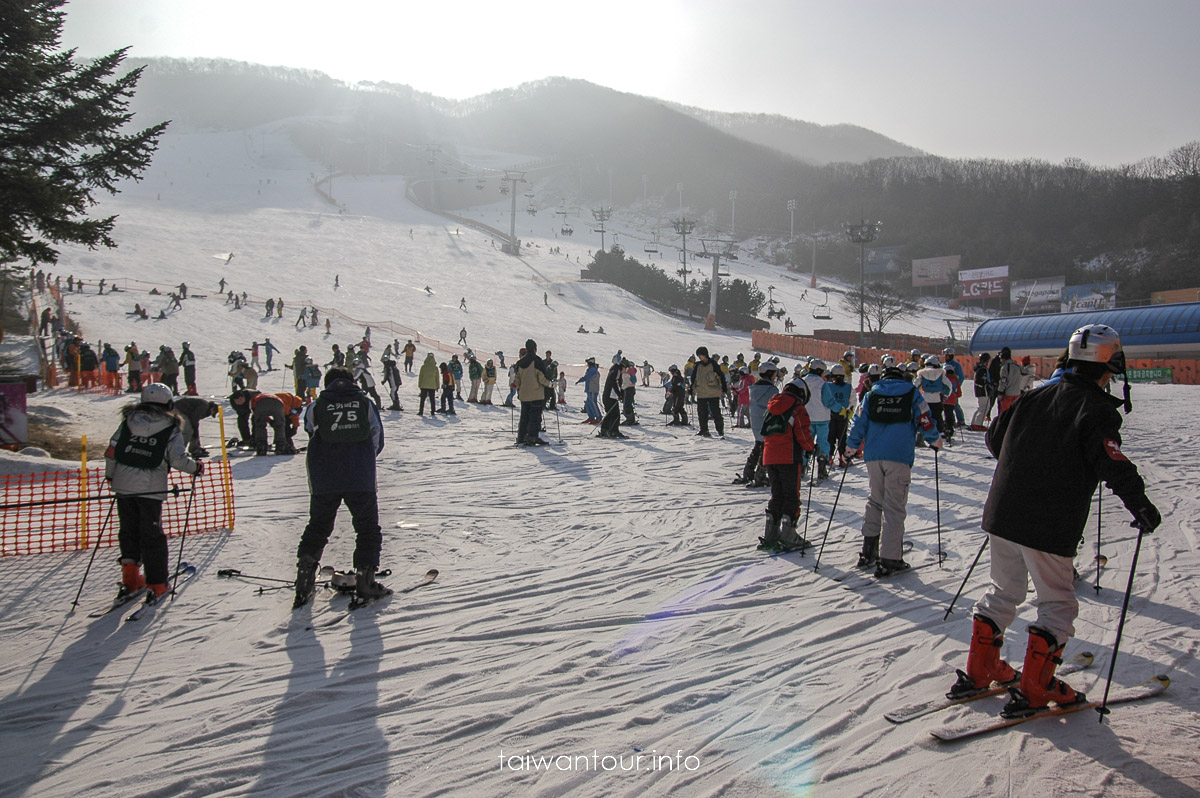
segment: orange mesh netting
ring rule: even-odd
[[[36,474],[0,476],[0,505],[31,504],[35,506],[11,507],[0,512],[0,556],[81,550],[98,544],[103,547],[116,545],[118,520],[114,502],[108,497],[112,495],[104,476],[104,469],[100,467],[77,471],[64,471]],[[192,476],[176,471],[170,472],[169,483],[171,489],[180,488],[179,494],[168,494],[163,506],[163,528],[168,536],[179,536],[185,530],[191,534],[234,528],[234,508],[229,465],[227,461],[215,460],[206,462],[205,472],[192,483]],[[81,497],[98,497],[80,502]]]

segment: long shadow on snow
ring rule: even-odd
[[[324,651],[313,630],[307,630],[299,617],[294,619],[286,637],[287,653],[291,663],[286,689],[274,711],[272,725],[265,747],[260,780],[247,790],[251,793],[291,795],[340,794],[383,797],[388,791],[388,749],[382,730],[378,727],[378,673],[384,647],[374,610],[366,607],[335,628],[343,634],[349,625],[350,646],[345,658],[327,674]]]

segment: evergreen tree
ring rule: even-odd
[[[126,110],[142,70],[138,68],[120,77],[112,77],[124,59],[125,48],[87,63],[76,62],[74,50],[58,51],[65,12],[59,10],[65,0],[35,0],[31,2],[0,2],[0,147],[0,261],[25,258],[33,262],[54,262],[58,254],[53,245],[66,242],[116,247],[110,235],[116,216],[96,219],[86,217],[99,189],[115,195],[119,180],[137,178],[149,162],[167,122],[133,133],[122,132],[133,115]]]

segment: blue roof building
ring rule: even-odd
[[[1141,358],[1200,358],[1200,302],[1085,311],[1081,312],[989,319],[977,327],[969,345],[969,354],[994,353],[1004,346],[1009,346],[1015,356],[1056,356],[1064,350],[1073,331],[1087,324],[1105,324],[1117,330],[1128,359]]]

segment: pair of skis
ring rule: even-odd
[[[148,595],[148,588],[144,587],[137,590],[119,595],[108,607],[88,614],[88,618],[100,618],[120,609],[139,599],[145,599]],[[196,567],[184,561],[179,567],[167,580],[173,586],[189,581],[196,573]],[[168,596],[173,594],[173,590],[157,598],[153,603],[147,601],[125,619],[127,622],[139,620],[151,608],[162,604]]]
[[[420,580],[406,587],[375,598],[363,597],[356,595],[352,596],[346,610],[338,614],[334,617],[317,625],[325,628],[336,625],[347,618],[355,611],[389,597],[395,593],[404,594],[409,593],[419,588],[433,583],[439,575],[438,569],[430,569]],[[311,624],[305,628],[312,629],[313,625]]]
[[[1102,701],[1084,699],[1078,702],[1063,706],[1053,705],[1035,710],[1029,714],[1016,717],[997,716],[984,714],[941,725],[930,730],[930,735],[943,742],[959,741],[986,734],[990,732],[1019,725],[1036,719],[1070,714],[1087,709],[1100,709]],[[885,718],[893,723],[901,724],[979,699],[1004,694],[1019,683],[1019,677],[1011,682],[991,685],[963,695],[914,703],[885,714]],[[1120,688],[1109,693],[1108,705],[1133,702],[1157,696],[1167,689],[1170,683],[1168,676],[1160,675],[1132,687]],[[1086,670],[1092,666],[1095,657],[1089,652],[1081,652],[1060,667],[1057,675],[1062,676]]]

